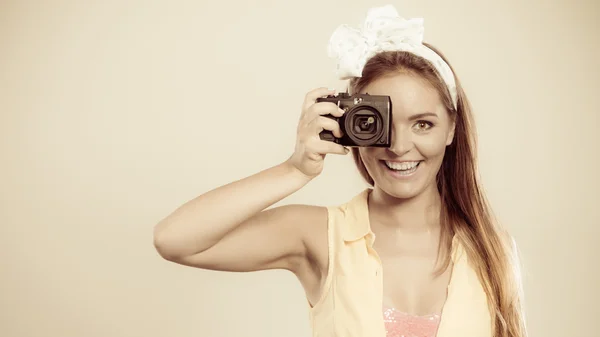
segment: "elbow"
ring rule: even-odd
[[[154,228],[153,237],[153,245],[158,254],[164,259],[172,262],[176,262],[180,257],[180,255],[176,248],[177,246],[162,227],[160,224]]]
[[[163,223],[159,223],[154,229],[153,234],[153,245],[158,254],[164,259],[171,262],[180,263],[187,259],[191,256],[203,251],[197,248],[193,241],[183,233],[169,228]]]

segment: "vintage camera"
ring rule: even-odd
[[[331,131],[325,130],[320,133],[320,139],[334,142],[344,146],[353,147],[389,147],[391,142],[392,120],[392,104],[389,96],[383,96],[364,94],[359,94],[351,95],[347,93],[340,93],[337,95],[331,95],[324,98],[318,98],[316,102],[332,102],[345,111],[344,115],[340,118],[330,115],[324,116],[338,121],[343,134],[342,138],[336,138]]]

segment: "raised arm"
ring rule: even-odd
[[[322,171],[324,159],[327,153],[348,154],[347,150],[338,144],[320,139],[318,134],[324,130],[332,131],[336,137],[342,137],[338,123],[322,115],[329,114],[340,117],[344,112],[334,104],[325,102],[314,103],[317,98],[334,93],[321,87],[308,93],[304,102],[298,129],[296,147],[292,156],[285,162],[245,178],[214,189],[187,202],[157,224],[154,231],[154,245],[162,257],[173,262],[205,269],[233,271],[251,271],[267,269],[288,269],[294,271],[299,262],[307,259],[314,240],[319,240],[318,229],[326,230],[327,213],[324,208],[314,206],[292,205],[268,208],[301,188]]]

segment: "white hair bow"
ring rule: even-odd
[[[424,22],[423,18],[415,18],[407,20],[399,16],[395,8],[391,5],[373,8],[368,11],[366,19],[360,30],[345,24],[339,26],[332,35],[329,42],[328,52],[329,56],[337,60],[337,76],[341,79],[348,79],[352,77],[361,77],[363,68],[368,60],[379,52],[388,51],[407,51],[422,57],[431,62],[448,87],[455,109],[457,104],[456,86],[453,73],[447,63],[435,52],[423,44]]]

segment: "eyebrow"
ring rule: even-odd
[[[438,118],[438,115],[432,112],[426,112],[424,113],[416,114],[409,117],[409,120],[413,120],[420,119],[426,117],[434,117]]]

